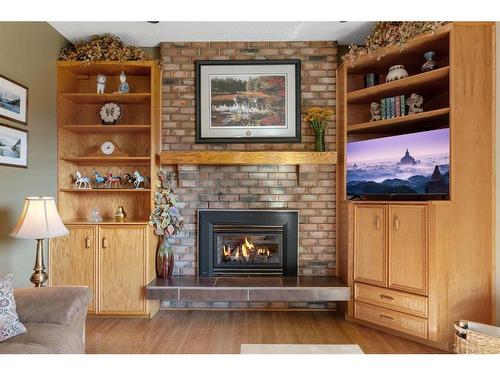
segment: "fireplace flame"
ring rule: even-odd
[[[248,262],[252,256],[252,253],[261,256],[265,256],[269,258],[272,253],[270,250],[264,247],[256,247],[255,244],[250,241],[246,236],[243,241],[237,246],[231,250],[231,247],[228,245],[223,245],[222,248],[223,256],[229,258],[233,261],[241,261],[243,257]]]
[[[248,259],[250,255],[250,250],[255,248],[254,244],[248,241],[248,237],[247,239],[246,237],[241,247],[242,249],[242,254],[245,259]]]
[[[225,257],[231,256],[231,250],[229,246],[223,245],[223,253]]]

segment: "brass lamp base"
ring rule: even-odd
[[[37,245],[35,265],[33,269],[35,271],[31,276],[30,280],[34,285],[36,287],[42,287],[44,282],[48,281],[48,275],[45,271],[46,268],[44,264],[43,253],[43,239],[37,239]]]

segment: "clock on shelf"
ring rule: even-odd
[[[122,114],[122,109],[120,105],[114,102],[107,102],[102,105],[99,111],[99,116],[104,126],[105,125],[115,125],[117,121],[121,118]]]
[[[105,140],[107,141],[102,142],[96,151],[88,155],[89,156],[129,156],[120,150],[116,143],[110,140]]]

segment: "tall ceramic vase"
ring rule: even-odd
[[[157,277],[160,278],[166,279],[171,278],[174,267],[174,255],[173,248],[172,244],[166,236],[162,236],[157,249],[156,264]]]
[[[318,152],[324,152],[326,148],[325,147],[325,131],[323,128],[319,128],[314,131],[315,135],[315,151]]]

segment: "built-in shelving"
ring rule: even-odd
[[[69,100],[74,103],[79,104],[97,104],[104,103],[110,101],[115,101],[119,103],[130,104],[138,104],[147,103],[151,97],[151,93],[139,93],[117,94],[108,94],[86,93],[60,93],[61,97]]]
[[[350,92],[347,95],[347,104],[368,103],[374,101],[378,102],[381,98],[405,94],[407,95],[414,92],[424,95],[427,93],[443,90],[448,86],[449,70],[449,65],[435,70],[410,76],[406,78]]]
[[[326,152],[307,152],[285,151],[163,151],[160,156],[160,163],[166,165],[186,164],[221,165],[247,165],[270,164],[298,165],[307,164],[335,164],[337,160],[337,153],[332,151]]]
[[[106,157],[92,156],[70,157],[64,157],[65,156],[61,157],[61,161],[62,160],[81,165],[87,165],[91,164],[100,165],[112,165],[117,164],[121,165],[125,164],[132,165],[148,165],[151,161],[150,157],[126,157],[112,156]]]
[[[148,133],[152,130],[150,125],[127,125],[123,124],[119,125],[101,125],[64,125],[60,128],[65,129],[75,133]]]
[[[87,189],[67,188],[63,188],[59,189],[60,192],[81,193],[150,193],[152,189],[148,189],[144,188],[142,189],[124,188],[97,188]]]
[[[409,115],[388,119],[376,121],[371,121],[347,126],[347,130],[348,134],[365,133],[383,133],[387,132],[394,133],[399,133],[412,132],[416,130],[429,130],[448,126],[449,121],[448,116],[450,109],[448,108],[443,108],[441,109],[427,111],[416,114]]]

